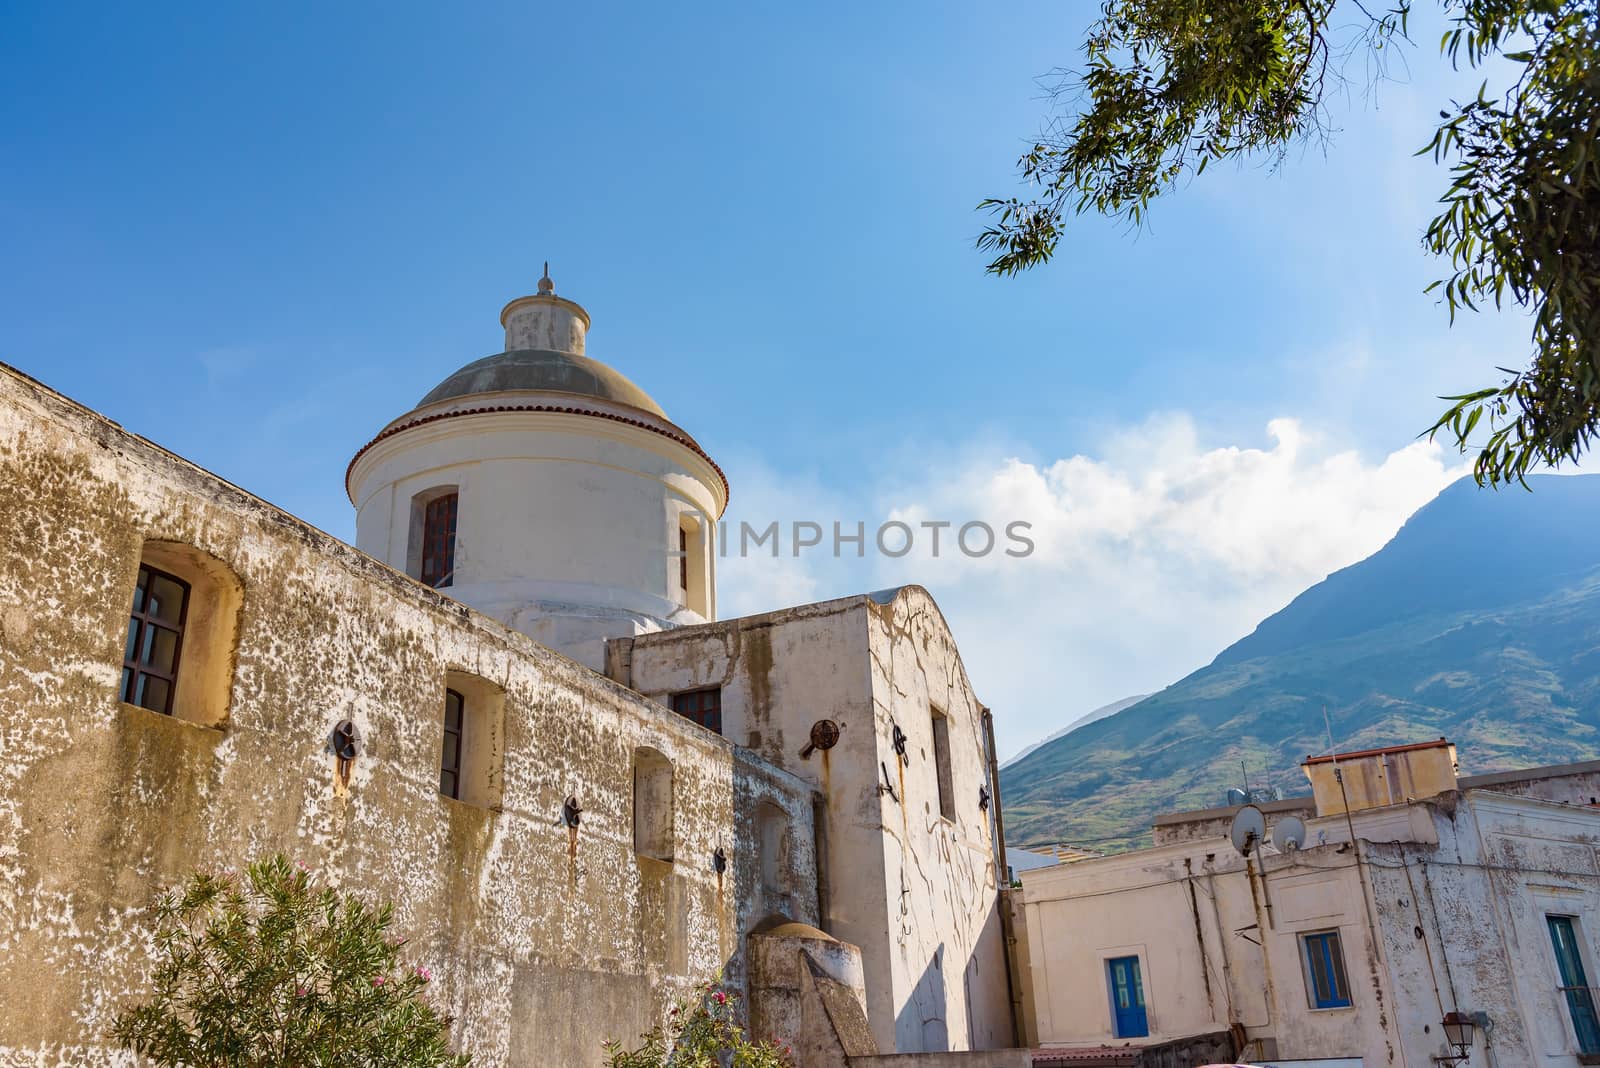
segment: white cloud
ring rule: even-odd
[[[1190,416],[1165,413],[1107,437],[1096,457],[1076,455],[1044,464],[973,454],[951,467],[899,478],[893,486],[865,487],[855,500],[822,493],[814,484],[788,484],[768,471],[737,473],[735,485],[745,497],[731,524],[802,520],[879,523],[894,518],[917,526],[924,521],[986,521],[998,531],[1014,520],[1030,521],[1036,550],[1023,560],[996,553],[975,560],[953,550],[946,530],[936,559],[925,535],[905,558],[833,559],[826,544],[795,559],[786,541],[781,555],[722,561],[723,616],[796,604],[795,593],[824,597],[909,582],[929,586],[956,630],[974,686],[996,710],[1002,753],[1011,753],[1085,711],[1132,693],[1154,690],[1197,668],[1308,586],[1379,549],[1410,514],[1465,470],[1437,445],[1417,441],[1376,460],[1334,449],[1295,419],[1272,420],[1263,447],[1205,445]]]

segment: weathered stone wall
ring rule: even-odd
[[[0,951],[0,1064],[103,1065],[105,1030],[116,1007],[141,993],[150,959],[146,923],[153,896],[197,866],[225,868],[278,849],[371,899],[392,899],[415,961],[433,968],[435,1000],[458,1017],[457,1036],[482,1065],[596,1064],[606,1035],[628,1036],[648,1026],[679,990],[724,968],[741,978],[743,934],[770,912],[750,825],[758,807],[776,808],[795,829],[786,861],[785,909],[798,921],[817,923],[811,786],[431,590],[6,369],[0,370]],[[143,545],[149,538],[195,546],[228,567],[243,587],[225,722],[216,730],[118,703],[118,681],[128,609]],[[467,671],[504,691],[502,806],[492,811],[441,798],[436,788],[446,672]],[[674,767],[674,860],[668,864],[633,853],[631,757],[643,745],[665,754]],[[325,739],[342,718],[357,723],[364,743],[346,791],[338,791]],[[569,794],[583,805],[582,826],[569,831],[559,816]],[[719,876],[712,857],[720,845],[731,862]]]
[[[674,692],[719,686],[725,735],[814,784],[825,801],[822,926],[829,934],[862,948],[868,1014],[880,1051],[912,1052],[1006,1047],[1014,1043],[993,855],[992,810],[980,808],[980,787],[990,791],[981,712],[947,627],[931,597],[917,586],[615,641],[610,664],[615,678],[665,703]],[[950,759],[950,818],[943,816],[933,734],[933,709],[946,717]],[[843,730],[834,748],[803,754],[814,722],[829,718]],[[895,728],[904,734],[904,757],[894,748]]]
[[[1461,777],[1456,784],[1461,791],[1476,789],[1578,805],[1594,805],[1600,802],[1600,760],[1580,763]]]
[[[1029,1068],[1034,1063],[1032,1053],[1025,1049],[1007,1049],[985,1052],[912,1053],[859,1057],[850,1057],[849,1062],[850,1068]]]

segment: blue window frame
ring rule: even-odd
[[[1108,959],[1107,975],[1116,1038],[1147,1037],[1149,1030],[1138,957],[1130,956]]]
[[[1560,991],[1565,999],[1581,1053],[1590,1055],[1600,1053],[1600,1021],[1597,1017],[1592,991],[1588,984],[1578,937],[1578,928],[1573,916],[1548,915],[1547,921],[1557,962],[1560,981]]]
[[[1342,947],[1338,930],[1302,935],[1302,949],[1306,972],[1308,994],[1313,1008],[1320,1009],[1344,1008],[1352,1006],[1351,997],[1342,956]]]

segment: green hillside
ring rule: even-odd
[[[1600,476],[1531,479],[1534,490],[1483,491],[1468,481],[1458,482],[1414,515],[1383,550],[1314,586],[1202,669],[1148,699],[1042,746],[1002,771],[1007,839],[1013,845],[1065,842],[1115,849],[1147,842],[1151,818],[1163,812],[1220,805],[1247,761],[1253,784],[1270,783],[1295,794],[1308,792],[1299,761],[1328,747],[1324,705],[1341,750],[1447,737],[1458,745],[1464,773],[1600,758]]]

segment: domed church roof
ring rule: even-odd
[[[514,390],[551,391],[598,398],[629,405],[666,419],[666,414],[650,396],[625,376],[604,364],[580,354],[546,349],[514,349],[477,360],[462,367],[446,378],[420,401],[418,407],[445,400],[478,394]]]

